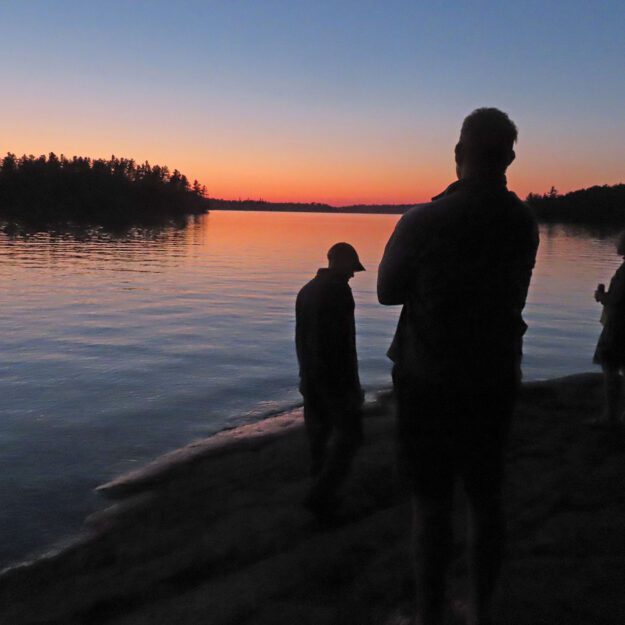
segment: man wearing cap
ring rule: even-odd
[[[527,327],[522,317],[538,244],[537,224],[529,208],[507,189],[505,171],[515,158],[516,127],[506,114],[492,107],[474,110],[464,121],[455,151],[457,181],[429,203],[414,207],[401,218],[385,250],[378,275],[378,297],[381,304],[403,306],[395,337],[388,354],[394,362],[393,377],[397,403],[399,465],[412,490],[416,554],[417,600],[421,625],[440,625],[443,621],[446,576],[453,545],[451,517],[455,479],[461,477],[468,502],[469,597],[466,606],[467,625],[491,624],[491,601],[501,562],[505,531],[502,501],[505,447],[521,374],[522,337]]]
[[[328,267],[319,269],[316,276],[301,289],[296,299],[296,346],[300,377],[300,391],[304,398],[304,415],[311,451],[313,484],[306,500],[307,507],[318,516],[332,515],[338,504],[337,491],[348,471],[353,457],[362,439],[362,426],[361,411],[363,395],[359,379],[355,336],[354,299],[348,283],[355,273],[364,270],[356,251],[351,245],[341,242],[332,246],[328,252]]]

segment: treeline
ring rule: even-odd
[[[337,207],[322,203],[291,203],[287,202],[281,203],[268,202],[262,199],[254,200],[250,199],[240,200],[227,200],[210,198],[209,203],[211,210],[265,211],[289,212],[347,213],[367,213],[400,214],[411,208],[415,204],[387,205],[353,205]]]
[[[190,214],[201,214],[209,209],[220,210],[343,213],[369,213],[400,214],[411,208],[412,204],[354,205],[337,207],[322,203],[271,203],[261,199],[229,200],[207,198],[206,189],[195,180],[192,184],[177,168],[170,172],[169,167],[136,162],[125,158],[95,159],[79,156],[67,157],[53,154],[36,156],[7,153],[0,163],[0,220],[41,225],[60,223],[110,225],[157,222],[169,219],[180,220]],[[625,226],[625,183],[611,186],[603,185],[561,194],[554,188],[544,194],[530,193],[526,199],[542,223]]]
[[[530,193],[526,200],[534,210],[539,221],[547,223],[563,223],[598,226],[625,226],[625,184],[596,186],[567,193],[561,195],[553,186],[549,192],[542,195]]]
[[[20,157],[9,152],[0,162],[0,216],[5,220],[39,224],[70,222],[89,224],[112,224],[143,223],[205,212],[209,209],[205,188],[196,181],[190,184],[187,178],[176,169],[171,172],[167,166],[151,165],[147,162],[140,164],[131,159],[112,157],[108,159],[95,159],[79,156],[69,158],[51,153],[47,156],[24,155]]]
[[[611,186],[607,185],[592,187],[562,194],[552,187],[548,193],[542,194],[529,193],[526,200],[534,210],[539,221],[546,223],[558,223],[594,226],[625,226],[625,183]],[[337,207],[321,203],[274,203],[261,200],[236,200],[210,199],[210,208],[216,210],[268,211],[343,213],[368,213],[401,214],[410,208],[415,204],[381,205],[353,205]]]

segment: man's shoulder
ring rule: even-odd
[[[298,298],[305,295],[309,292],[315,289],[316,287],[317,278],[315,277],[314,277],[303,285],[300,289],[298,293]]]
[[[338,298],[342,299],[349,298],[353,299],[351,288],[348,283],[343,281],[330,279],[322,275],[317,275],[304,285],[297,294],[297,302],[305,302],[310,300],[314,300],[319,302],[332,301]]]
[[[510,200],[511,205],[515,207],[515,209],[519,211],[519,213],[527,215],[529,217],[534,217],[534,213],[532,209],[529,204],[521,199],[512,191],[508,191],[508,196]]]
[[[405,212],[397,224],[396,229],[401,234],[412,237],[420,235],[432,229],[437,229],[441,224],[446,222],[448,216],[454,213],[455,208],[464,202],[464,198],[458,193],[438,197],[429,202],[426,202],[415,205]]]
[[[530,230],[535,231],[534,236],[537,236],[538,226],[536,217],[534,211],[527,203],[522,200],[513,192],[509,192],[509,203],[508,210],[513,216],[519,226]]]
[[[407,228],[418,227],[431,221],[436,218],[441,208],[444,210],[448,203],[448,198],[442,198],[440,199],[414,205],[403,214],[398,223],[398,227]]]
[[[319,281],[316,276],[301,287],[296,298],[296,309],[300,309],[309,307],[311,301],[318,299],[319,287]]]

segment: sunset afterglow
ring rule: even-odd
[[[477,106],[497,106],[508,112],[519,128],[518,159],[509,172],[510,187],[524,197],[530,191],[545,192],[553,185],[561,191],[623,181],[625,130],[623,119],[625,44],[621,31],[625,10],[621,3],[609,2],[596,7],[580,2],[483,3],[471,10],[461,2],[443,7],[406,2],[281,3],[83,3],[10,3],[0,7],[0,31],[4,52],[2,56],[3,115],[0,121],[0,150],[37,155],[50,152],[98,157],[122,156],[175,167],[206,185],[211,197],[338,203],[409,203],[428,199],[454,179],[453,149],[463,117]]]

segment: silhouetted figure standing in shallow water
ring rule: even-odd
[[[616,428],[623,423],[623,415],[619,415],[622,392],[622,382],[620,373],[625,367],[625,261],[618,269],[611,280],[608,292],[605,291],[604,285],[599,285],[595,293],[595,300],[604,306],[602,317],[603,329],[599,338],[595,352],[593,362],[602,366],[604,377],[604,415],[587,423],[592,426]],[[617,254],[625,257],[625,231],[617,239],[616,250]]]
[[[530,209],[506,188],[505,171],[515,158],[513,147],[518,131],[506,114],[496,109],[478,109],[465,119],[455,153],[458,179],[430,203],[414,207],[401,218],[386,248],[379,270],[378,297],[383,305],[404,305],[389,355],[394,362],[393,376],[397,402],[399,467],[412,487],[416,558],[417,601],[420,625],[437,625],[443,622],[446,576],[452,548],[452,502],[455,477],[462,477],[469,504],[468,534],[470,594],[466,607],[468,625],[489,623],[491,600],[500,567],[504,538],[502,491],[505,447],[521,374],[522,338],[526,328],[522,315],[538,245],[537,225]]]
[[[354,300],[348,282],[356,272],[364,270],[355,249],[347,243],[337,243],[328,250],[329,267],[318,270],[317,275],[300,290],[296,302],[296,346],[300,372],[300,390],[304,398],[304,416],[311,449],[313,484],[305,504],[312,512],[321,517],[332,515],[338,506],[337,491],[348,471],[353,457],[362,439],[362,422],[361,411],[363,395],[359,379],[355,337]]]

